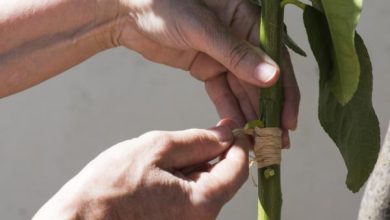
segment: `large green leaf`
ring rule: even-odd
[[[344,105],[350,101],[358,87],[360,70],[359,61],[355,48],[355,30],[361,14],[363,0],[322,0],[321,3],[327,19],[334,47],[334,64],[332,70],[331,89],[340,103]],[[313,1],[317,3],[318,5],[318,1]]]
[[[320,75],[319,120],[324,129],[336,144],[340,151],[347,167],[348,173],[346,183],[349,189],[355,193],[359,190],[368,178],[373,168],[376,161],[380,146],[380,133],[378,120],[372,105],[372,67],[368,53],[363,41],[360,36],[356,34],[355,42],[361,73],[357,91],[348,104],[344,105],[340,104],[331,89],[332,83],[331,84],[332,77],[331,72],[334,64],[331,62],[334,58],[333,48],[335,47],[332,40],[325,16],[320,12],[312,7],[307,6],[304,13],[304,20],[311,48],[319,65]]]

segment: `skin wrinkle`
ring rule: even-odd
[[[231,57],[230,62],[229,60],[231,67],[232,65],[233,69],[238,69],[241,64],[242,66],[243,61],[247,60],[251,55],[251,53],[248,49],[247,51],[247,43],[245,42],[240,42],[235,45],[234,44],[231,51],[230,52],[230,56],[228,57]]]

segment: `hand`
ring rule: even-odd
[[[179,0],[141,1],[119,0],[120,9],[118,25],[114,32],[114,41],[140,53],[149,60],[190,71],[195,78],[205,82],[206,89],[215,106],[221,118],[229,117],[238,122],[241,127],[248,121],[258,117],[259,95],[258,87],[268,87],[275,83],[279,74],[279,70],[277,66],[258,46],[260,8],[246,0],[230,0],[226,1],[214,0],[195,0],[185,1]],[[296,128],[300,94],[287,50],[285,50],[282,66],[283,74],[283,84],[285,88],[285,96],[284,111],[282,116],[283,138],[284,146],[289,145],[288,130]]]
[[[64,186],[36,215],[33,219],[157,219],[162,220],[166,219],[207,220],[215,219],[222,206],[233,196],[248,177],[248,139],[244,136],[234,138],[231,130],[237,126],[230,120],[224,120],[216,127],[207,130],[195,129],[173,132],[162,132],[158,131],[146,133],[138,138],[120,143],[105,151],[90,163],[75,177]],[[212,165],[208,162],[220,156],[220,161]]]

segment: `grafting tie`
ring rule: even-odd
[[[256,127],[253,129],[237,129],[233,130],[234,136],[238,136],[243,134],[252,135],[254,138],[254,143],[255,141],[253,152],[254,150],[254,160],[257,164],[258,168],[266,167],[272,165],[276,165],[281,163],[281,154],[282,142],[281,138],[282,134],[282,130],[279,128],[264,128]]]

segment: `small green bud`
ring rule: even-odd
[[[275,176],[275,172],[274,169],[268,168],[264,170],[264,174],[265,178],[269,179],[270,178],[274,176]]]
[[[250,121],[245,125],[244,129],[255,129],[253,128],[258,127],[263,128],[264,126],[264,122],[260,120],[252,120],[254,121]]]

